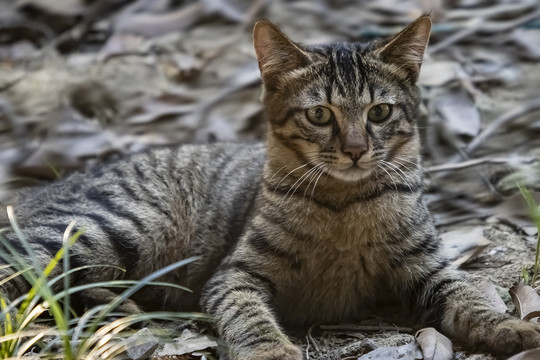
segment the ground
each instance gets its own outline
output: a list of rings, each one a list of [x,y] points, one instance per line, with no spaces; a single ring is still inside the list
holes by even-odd
[[[540,6],[533,1],[474,0],[404,1],[393,0],[357,2],[344,0],[296,1],[275,0],[139,1],[25,0],[0,3],[0,185],[0,200],[7,199],[14,189],[58,178],[90,162],[159,145],[221,141],[257,141],[263,139],[265,126],[260,100],[260,79],[249,32],[255,19],[265,17],[279,25],[293,40],[311,44],[339,40],[363,41],[393,34],[423,12],[430,11],[434,22],[431,42],[424,60],[419,84],[424,98],[418,124],[423,138],[426,167],[426,199],[444,239],[451,242],[458,260],[468,260],[461,266],[469,272],[488,277],[504,296],[509,288],[522,280],[522,268],[530,270],[534,264],[537,233],[521,195],[515,188],[518,181],[534,191],[540,189],[540,127],[539,112]],[[322,330],[316,326],[306,352],[310,359],[357,358],[370,348],[400,346],[413,340],[413,335],[384,331]],[[489,356],[456,353],[455,359],[485,359]],[[488,246],[471,260],[463,252]],[[299,339],[305,347],[309,338]]]

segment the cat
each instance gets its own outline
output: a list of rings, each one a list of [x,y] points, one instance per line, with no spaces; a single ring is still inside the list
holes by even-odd
[[[43,266],[58,251],[65,228],[72,219],[85,232],[71,249],[71,266],[106,264],[115,266],[91,268],[73,275],[74,284],[122,278],[135,280],[167,265],[195,255],[201,258],[160,279],[191,288],[193,294],[173,288],[145,288],[121,306],[126,312],[141,309],[201,310],[214,317],[217,334],[227,342],[231,360],[301,360],[301,349],[292,343],[283,329],[356,319],[379,312],[381,307],[398,308],[403,315],[414,314],[417,322],[431,325],[468,347],[505,355],[540,346],[540,326],[497,312],[468,280],[466,274],[451,268],[440,244],[430,215],[424,204],[420,142],[415,119],[421,98],[416,84],[431,28],[431,19],[425,14],[390,39],[363,44],[350,42],[311,46],[294,43],[269,21],[260,19],[254,26],[254,44],[264,86],[263,99],[268,125],[266,144],[238,144],[186,145],[173,149],[156,149],[111,163],[93,166],[60,182],[22,192],[14,206],[16,218]],[[108,289],[90,289],[78,295],[86,308],[112,300],[117,294]],[[4,285],[2,291],[12,299],[24,293],[28,286],[19,276]],[[2,234],[21,254],[25,252],[12,230]]]

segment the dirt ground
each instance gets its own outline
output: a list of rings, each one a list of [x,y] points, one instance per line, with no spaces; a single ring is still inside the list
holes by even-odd
[[[344,0],[294,1],[274,0],[136,1],[29,0],[0,2],[0,202],[21,187],[47,182],[90,163],[154,146],[221,141],[258,141],[264,138],[265,125],[260,100],[260,82],[250,34],[253,21],[264,16],[279,25],[294,40],[310,44],[340,40],[364,41],[394,33],[428,9],[434,21],[431,43],[426,55],[419,84],[424,97],[418,126],[423,137],[426,166],[426,199],[438,227],[451,252],[464,270],[490,278],[513,312],[508,289],[522,280],[522,269],[532,269],[537,235],[524,201],[516,188],[518,181],[534,191],[540,190],[540,89],[540,6],[537,1],[469,0],[348,1]],[[304,346],[306,358],[315,360],[356,359],[371,350],[372,359],[388,359],[389,354],[376,355],[374,348],[391,349],[414,341],[414,334],[389,331],[387,324],[384,331],[323,330],[317,325],[309,336],[297,340]],[[492,359],[486,355],[475,355],[457,351],[453,359]],[[473,250],[482,250],[477,257],[468,258]],[[410,353],[402,359],[415,358]]]

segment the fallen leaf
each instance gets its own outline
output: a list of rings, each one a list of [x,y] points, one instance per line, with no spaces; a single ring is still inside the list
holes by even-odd
[[[458,267],[480,254],[491,242],[484,237],[483,232],[483,227],[477,227],[475,228],[463,229],[451,231],[441,234],[441,238],[443,245],[446,249],[447,254],[453,261],[454,266]]]
[[[56,14],[70,16],[78,16],[82,15],[86,7],[83,1],[79,0],[19,0],[14,4],[18,9],[25,7],[32,7],[43,11],[52,14]]]
[[[529,236],[533,236],[538,235],[538,228],[535,226],[526,226],[521,229],[525,235]]]
[[[515,355],[508,359],[509,360],[536,360],[540,359],[540,348],[535,348],[537,349],[533,349],[522,352]]]
[[[380,347],[358,358],[358,360],[386,360],[390,359],[411,360],[422,359],[422,352],[416,342],[412,342],[401,346],[385,347]]]
[[[159,345],[159,341],[152,333],[148,328],[143,328],[133,335],[129,337],[126,341],[126,354],[130,360],[143,360],[147,359],[152,355]]]
[[[459,63],[452,61],[426,61],[422,66],[422,70],[419,77],[418,84],[424,86],[433,86],[431,87],[441,86],[449,82],[458,78],[456,70],[460,67]]]
[[[511,226],[517,231],[524,231],[524,228],[528,228],[527,233],[529,236],[534,225],[527,208],[525,201],[520,193],[516,193],[504,199],[504,201],[497,205],[494,209],[494,216],[501,222]],[[530,181],[536,178],[540,175],[540,172],[536,173],[533,172],[526,177],[520,177],[520,182],[524,184],[529,184]],[[537,196],[539,192],[535,191],[532,195]]]
[[[532,60],[536,60],[540,59],[540,29],[515,29],[512,33],[512,38],[518,45],[522,47],[524,54]]]
[[[201,16],[201,5],[197,3],[193,3],[180,9],[159,14],[145,13],[129,13],[123,14],[117,18],[114,27],[116,33],[124,33],[135,34],[147,38],[157,37],[169,33],[183,31],[191,26],[199,20]]]
[[[478,289],[484,294],[486,298],[497,312],[504,313],[508,310],[508,308],[502,299],[498,294],[496,289],[492,282],[487,279],[483,279],[478,285]]]
[[[480,115],[479,111],[470,95],[461,87],[445,91],[433,100],[435,111],[445,120],[444,125],[447,130],[456,135],[463,135],[473,137],[477,135],[480,131],[481,126]]]
[[[228,20],[239,22],[244,21],[249,8],[251,2],[247,1],[214,0],[201,0],[200,2],[203,4],[205,13],[210,14],[217,14]]]
[[[518,312],[521,319],[527,321],[540,316],[540,297],[532,287],[527,285],[519,284],[512,287],[509,291],[513,302],[516,307]]]
[[[451,341],[446,337],[433,328],[430,327],[419,330],[415,335],[417,343],[419,344],[423,352],[424,360],[451,360],[453,357],[453,350]]]
[[[176,116],[188,113],[194,110],[195,105],[191,104],[182,104],[176,105],[165,102],[157,98],[151,99],[141,105],[140,109],[137,109],[136,113],[132,114],[126,118],[126,123],[131,124],[143,124],[157,121],[167,116]]]
[[[170,344],[165,344],[164,348],[158,354],[158,356],[172,356],[181,355],[198,351],[203,350],[209,348],[216,348],[218,344],[214,341],[209,339],[207,336],[193,333],[186,328],[182,333],[180,337],[174,339],[174,343]]]

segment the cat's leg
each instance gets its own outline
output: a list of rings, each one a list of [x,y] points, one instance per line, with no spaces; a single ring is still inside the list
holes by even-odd
[[[503,355],[513,354],[526,349],[540,347],[540,324],[522,321],[512,316],[495,311],[492,306],[464,273],[450,269],[434,270],[423,284],[423,289],[420,295],[420,311],[427,316],[426,320],[435,321],[443,333],[471,348],[482,350]]]
[[[75,301],[79,301],[83,307],[85,312],[97,306],[109,304],[116,299],[120,295],[108,289],[96,287],[98,288],[92,288],[81,291],[75,294]],[[132,299],[126,299],[115,308],[112,312],[128,315],[138,314],[142,312],[138,305]]]
[[[280,328],[271,308],[271,299],[273,292],[273,286],[272,281],[242,261],[231,261],[221,266],[205,286],[201,300],[203,310],[215,319],[215,326],[220,336],[226,341],[230,348],[229,353],[230,358],[236,360],[302,360],[301,350],[292,344]]]

